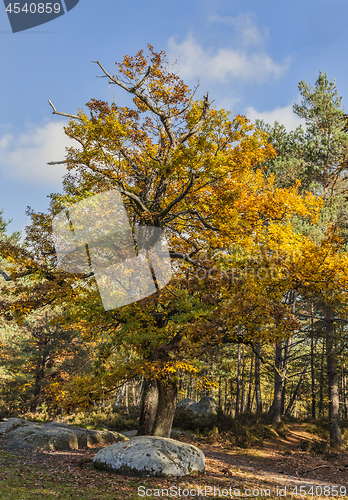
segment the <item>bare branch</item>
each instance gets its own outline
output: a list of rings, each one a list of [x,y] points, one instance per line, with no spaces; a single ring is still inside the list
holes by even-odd
[[[144,76],[141,80],[140,82],[139,82],[134,86],[130,89],[128,90],[133,93],[136,90],[144,83],[148,76],[150,72],[151,68],[151,66],[149,66]]]
[[[162,123],[166,131],[171,143],[171,146],[175,148],[177,145],[177,141],[172,130],[170,126],[172,118],[168,116],[160,109],[153,105],[151,101],[143,92],[139,92],[138,88],[139,88],[149,73],[151,68],[148,68],[146,73],[141,82],[130,88],[115,76],[112,75],[106,71],[99,61],[91,61],[93,62],[99,65],[99,66],[104,73],[109,79],[109,83],[115,84],[119,86],[128,92],[133,94],[137,96],[153,113],[160,117]]]
[[[149,98],[148,98],[142,93],[138,91],[138,84],[130,88],[115,76],[112,75],[106,71],[99,61],[91,61],[93,62],[99,65],[99,66],[104,73],[109,79],[109,83],[116,84],[128,92],[132,93],[138,97],[152,111],[159,116],[164,116],[163,112],[152,104]]]
[[[64,161],[52,161],[47,163],[47,165],[53,165],[62,164],[66,164],[67,162],[67,160],[62,160]]]
[[[0,270],[0,274],[3,276],[6,281],[10,281],[13,279],[3,271]]]
[[[127,151],[124,149],[120,149],[120,152],[126,161],[127,161],[138,176],[139,178],[144,179],[145,179],[146,176],[143,173],[139,168],[135,161],[134,162],[130,156],[129,156]]]
[[[197,210],[194,210],[189,212],[193,215],[196,215],[199,220],[207,230],[208,229],[215,231],[220,231],[220,229],[210,225],[211,224],[208,224]]]
[[[21,278],[32,274],[36,271],[38,270],[38,268],[32,269],[32,268],[22,273],[15,276],[15,278],[12,277],[8,275],[3,271],[0,270],[0,274],[3,276],[6,281],[13,281],[13,279]]]
[[[186,254],[180,252],[170,251],[169,254],[172,259],[180,259],[185,261],[196,267],[205,267],[201,264],[203,263],[199,263],[193,260]]]
[[[190,210],[183,210],[176,213],[172,214],[171,214],[162,221],[163,224],[165,225],[179,217],[192,214]]]
[[[183,192],[170,203],[161,213],[159,219],[163,219],[166,214],[169,213],[172,208],[184,198],[191,188],[195,177],[192,173],[192,175]]]
[[[134,201],[138,207],[139,208],[143,211],[148,211],[148,209],[143,203],[138,196],[130,192],[123,189],[120,189],[121,194],[123,194]]]
[[[209,109],[210,104],[209,101],[209,93],[207,93],[207,94],[204,98],[204,102],[201,116],[197,123],[188,131],[184,133],[179,137],[178,141],[181,145],[184,142],[198,131],[204,123],[206,121]]]
[[[74,119],[79,120],[79,117],[77,115],[73,115],[60,112],[57,112],[55,107],[52,102],[48,99],[48,101],[53,110],[53,113],[51,114],[55,114],[63,116]]]

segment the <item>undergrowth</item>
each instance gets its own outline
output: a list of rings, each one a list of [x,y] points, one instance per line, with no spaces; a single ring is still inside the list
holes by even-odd
[[[70,412],[69,414],[57,415],[49,415],[45,410],[41,408],[35,413],[28,412],[20,415],[21,417],[31,421],[39,422],[56,421],[56,422],[69,424],[81,427],[97,429],[106,429],[118,432],[136,429],[138,425],[139,413],[139,409],[132,407],[130,407],[128,411],[123,408],[116,408],[111,406],[107,406],[103,408],[97,408],[93,410]]]

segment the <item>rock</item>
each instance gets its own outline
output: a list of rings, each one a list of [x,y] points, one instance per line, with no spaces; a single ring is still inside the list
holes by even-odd
[[[120,433],[129,438],[134,437],[136,436],[137,432],[137,430],[132,430],[128,431],[123,431]]]
[[[190,398],[184,398],[178,402],[176,406],[178,408],[183,408],[185,409],[190,405],[197,402]]]
[[[109,444],[127,440],[128,438],[118,433],[110,431],[90,430],[71,426],[71,425],[54,422],[43,424],[39,424],[21,419],[8,419],[0,424],[0,434],[2,434],[5,440],[3,447],[9,449],[30,449],[53,450],[60,450],[60,451],[85,448],[95,444]]]
[[[197,403],[190,404],[186,409],[189,411],[191,411],[195,414],[199,416],[206,416],[215,415],[217,412],[217,405],[214,399],[210,397],[206,396],[205,396]]]
[[[3,435],[9,431],[20,426],[31,422],[21,418],[5,418],[0,423],[0,436]]]
[[[128,475],[142,477],[153,477],[182,476],[187,475],[193,472],[203,472],[205,467],[205,458],[203,452],[194,446],[189,444],[179,442],[172,439],[150,436],[141,436],[132,438],[126,442],[122,443],[118,443],[101,450],[95,455],[93,463],[96,468],[123,475]]]
[[[117,443],[121,441],[126,441],[129,439],[120,433],[114,431],[92,430],[88,430],[88,437],[87,446],[95,444],[110,444]]]
[[[170,438],[174,439],[181,436],[190,439],[195,440],[196,436],[193,432],[180,430],[181,429],[173,429],[172,428]],[[128,438],[135,437],[137,433],[137,430],[132,430],[130,431],[121,431],[120,433]]]

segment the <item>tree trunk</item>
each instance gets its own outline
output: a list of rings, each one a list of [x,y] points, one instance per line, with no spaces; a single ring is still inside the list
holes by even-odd
[[[193,386],[193,380],[191,375],[190,374],[189,383],[187,395],[188,398],[192,398]]]
[[[316,342],[314,346],[314,337],[313,339],[314,331],[314,311],[313,300],[311,300],[311,415],[314,420],[316,417],[316,405],[315,382],[315,374],[314,359]]]
[[[240,410],[240,403],[241,375],[241,346],[242,345],[238,344],[238,355],[237,378],[236,397],[236,406],[235,413],[236,417],[239,414]]]
[[[281,407],[281,415],[284,415],[285,407],[285,403],[287,384],[287,376],[286,378],[287,373],[289,357],[291,344],[291,340],[292,339],[288,338],[285,343],[283,361],[283,375],[282,386]]]
[[[258,355],[260,355],[260,345],[258,342],[255,347],[256,354],[255,357],[255,389],[256,401],[257,413],[262,413],[262,399],[261,394],[260,373],[260,360]]]
[[[324,389],[324,371],[325,351],[325,344],[323,340],[321,359],[320,377],[319,394],[319,416],[322,416],[323,412]]]
[[[218,403],[219,407],[223,406],[221,404],[221,375],[219,376],[218,391]]]
[[[328,380],[329,402],[330,441],[330,446],[334,448],[340,447],[342,443],[340,424],[339,399],[338,382],[335,351],[333,314],[333,310],[331,307],[327,307],[325,313],[326,339],[326,350],[327,368]]]
[[[137,408],[140,404],[142,400],[143,391],[144,379],[142,376],[139,386],[138,393],[136,399],[135,405]]]
[[[128,415],[129,411],[129,407],[128,392],[128,382],[126,382],[125,387],[125,402],[126,412]]]
[[[176,407],[177,397],[177,385],[176,378],[165,378],[167,379],[157,381],[158,389],[158,402],[157,411],[152,433],[153,435],[163,437],[169,438],[171,433],[172,424]]]
[[[273,422],[281,422],[281,405],[282,399],[283,379],[280,373],[281,366],[282,360],[282,344],[278,343],[275,348],[275,365],[276,371],[275,369],[274,386],[274,396],[273,403],[271,407],[272,418]]]
[[[314,340],[312,336],[311,341],[311,371],[311,415],[314,420],[316,417],[316,403],[315,384],[315,374],[314,361],[315,349]]]
[[[240,409],[241,413],[243,413],[245,408],[245,353],[244,344],[242,347],[242,370],[241,389],[241,402]]]
[[[348,418],[348,405],[346,393],[347,383],[347,378],[345,368],[345,362],[343,362],[342,365],[342,415],[344,419]]]
[[[135,385],[135,381],[133,378],[130,383],[131,383],[131,387],[132,401],[132,406],[135,407],[136,405],[136,398]]]
[[[156,418],[157,411],[159,400],[159,390],[158,383],[156,379],[144,379],[143,386],[143,391],[141,405],[141,412],[140,416],[138,429],[137,434],[138,436],[145,435],[152,435]]]
[[[45,379],[46,371],[47,366],[49,358],[49,354],[46,348],[48,342],[46,338],[43,343],[44,345],[42,352],[39,356],[36,367],[35,377],[34,392],[34,397],[31,403],[30,407],[30,411],[35,412],[40,401],[41,392],[43,383]],[[41,352],[41,345],[40,350]]]
[[[35,376],[34,393],[34,397],[32,401],[30,406],[30,410],[31,412],[35,412],[39,403],[42,385],[45,375],[45,363],[40,357],[37,363],[37,364]]]
[[[252,401],[251,403],[252,393],[252,389],[253,383],[252,385],[253,379],[253,364],[254,358],[252,355],[250,363],[249,386],[248,391],[247,407],[246,410],[247,412],[251,412],[251,407]]]
[[[285,412],[285,416],[289,416],[291,412],[291,410],[293,406],[296,401],[301,385],[306,373],[310,360],[310,355],[307,359],[306,363],[300,376],[298,383],[292,396]]]
[[[125,383],[120,386],[117,393],[115,406],[118,407],[120,407],[122,404],[123,396],[124,398],[125,388],[126,384]]]

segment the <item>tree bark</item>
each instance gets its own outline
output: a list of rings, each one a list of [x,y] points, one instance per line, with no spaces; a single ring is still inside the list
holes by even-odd
[[[243,413],[245,408],[245,349],[243,344],[242,349],[242,369],[241,388],[241,402],[240,409],[241,413]]]
[[[313,300],[311,300],[311,415],[314,420],[316,417],[316,405],[315,382],[315,371],[314,360],[316,343],[316,341],[314,346],[314,337],[313,339],[314,332],[314,311]]]
[[[36,371],[35,376],[34,393],[34,397],[32,401],[30,406],[30,410],[31,412],[35,412],[37,408],[40,401],[41,390],[43,381],[44,381],[45,375],[45,361],[40,357],[37,363]]]
[[[236,397],[236,402],[235,415],[237,416],[240,412],[240,406],[241,378],[241,345],[239,342],[238,347],[238,355],[237,378]]]
[[[156,415],[152,433],[153,435],[163,437],[169,438],[171,433],[172,424],[174,416],[177,399],[177,382],[175,377],[171,378],[165,378],[167,379],[157,381],[158,389],[158,403]]]
[[[252,385],[253,379],[253,366],[254,356],[252,356],[251,359],[250,364],[249,383],[248,394],[246,411],[249,412],[251,412],[251,407],[252,389],[253,383]]]
[[[314,340],[312,336],[311,341],[311,401],[311,415],[314,420],[316,417],[316,403],[315,384],[315,374],[314,361],[315,349]]]
[[[289,416],[292,408],[297,398],[301,385],[306,373],[310,360],[310,355],[307,359],[306,363],[300,376],[298,383],[292,396],[285,412],[285,416]]]
[[[257,354],[260,354],[260,345],[258,342],[255,347],[256,354],[255,357],[255,389],[256,401],[257,413],[262,413],[262,398],[261,394],[260,373],[260,360],[258,355]]]
[[[159,392],[158,381],[155,379],[144,379],[143,386],[143,391],[141,405],[141,412],[140,416],[138,429],[137,434],[138,436],[145,435],[152,435],[156,418],[157,411],[159,400]]]
[[[292,339],[288,338],[285,343],[283,361],[283,377],[282,386],[281,407],[281,415],[284,415],[285,407],[285,402],[287,386],[287,373],[289,357],[291,344],[291,340]]]
[[[330,446],[334,448],[340,447],[342,443],[340,424],[339,399],[338,382],[336,363],[334,332],[334,320],[333,309],[330,307],[326,307],[325,314],[326,338],[326,351],[327,367],[328,381],[329,403],[329,414],[330,436]]]
[[[278,343],[275,348],[275,366],[277,370],[275,370],[274,385],[274,396],[273,403],[271,409],[273,422],[281,422],[281,409],[282,397],[283,383],[283,379],[279,372],[280,372],[282,360],[282,343]]]
[[[348,418],[348,405],[346,393],[347,385],[347,378],[345,368],[345,362],[343,362],[342,365],[342,414],[343,418]]]
[[[319,416],[323,416],[323,410],[324,390],[324,371],[325,351],[325,343],[323,340],[321,358],[321,362],[319,388]]]

